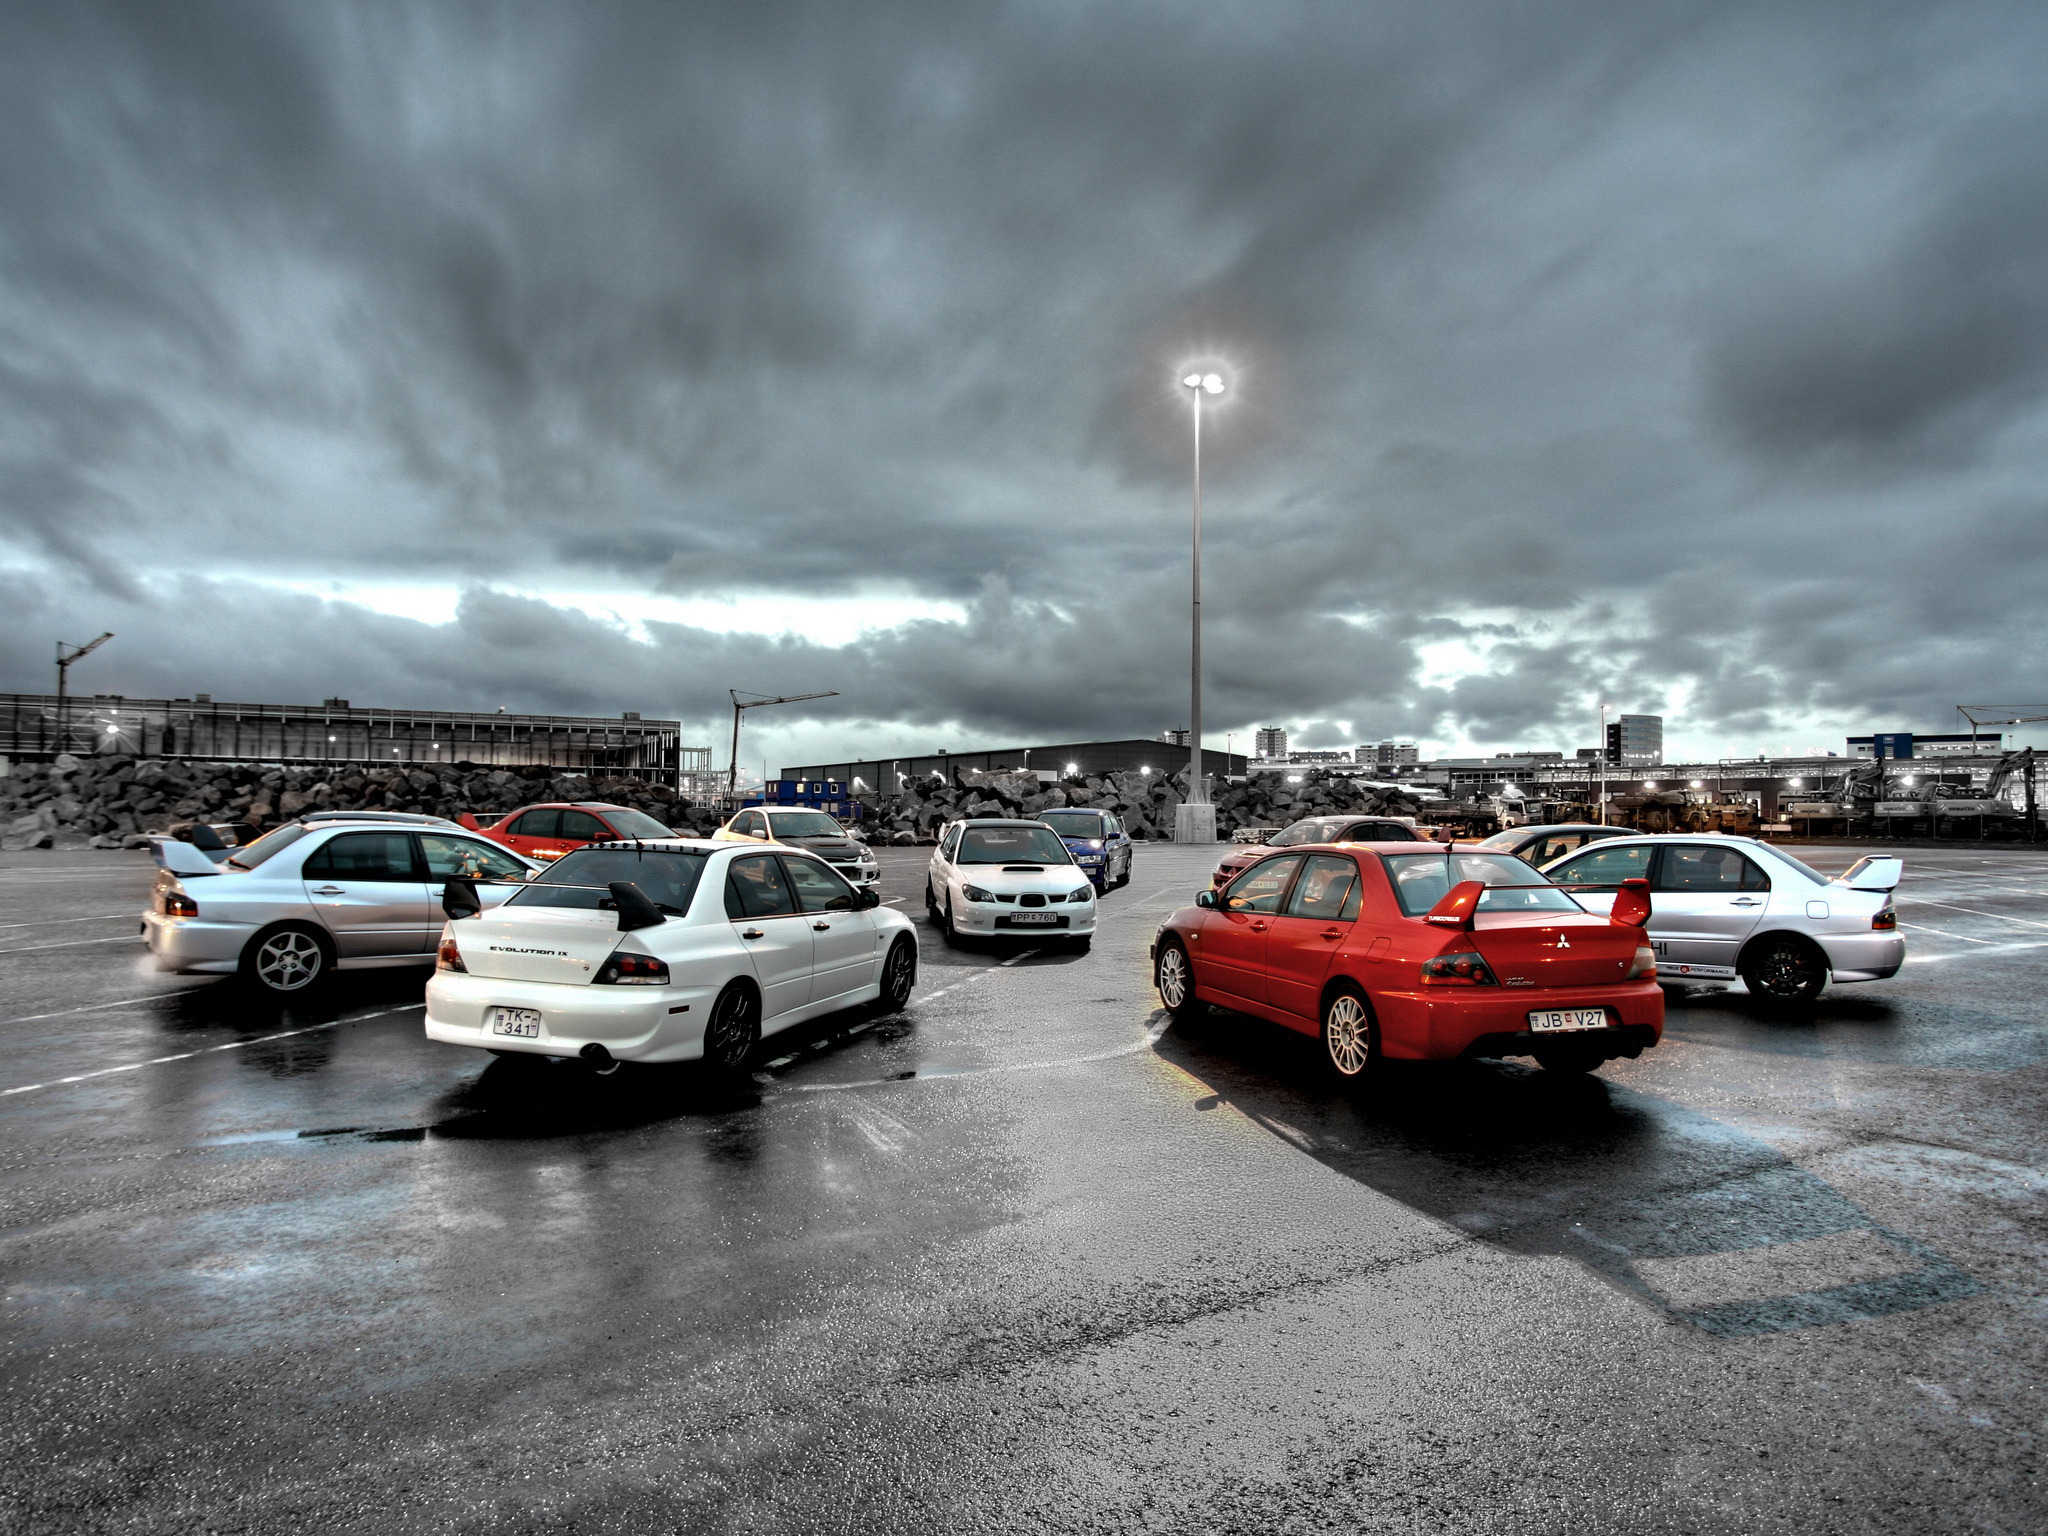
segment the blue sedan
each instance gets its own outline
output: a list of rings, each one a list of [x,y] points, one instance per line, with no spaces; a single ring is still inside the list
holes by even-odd
[[[1113,812],[1097,809],[1062,809],[1043,812],[1037,819],[1060,836],[1078,864],[1098,890],[1129,884],[1134,842]]]

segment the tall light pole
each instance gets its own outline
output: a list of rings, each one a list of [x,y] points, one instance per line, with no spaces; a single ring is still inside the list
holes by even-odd
[[[1213,843],[1215,839],[1215,813],[1209,798],[1202,758],[1202,596],[1201,426],[1204,396],[1220,396],[1226,387],[1219,373],[1187,373],[1180,383],[1190,394],[1193,416],[1191,646],[1190,760],[1188,793],[1176,812],[1175,841],[1187,843]]]
[[[1599,825],[1607,825],[1606,778],[1606,713],[1609,706],[1603,702],[1598,705],[1598,734],[1596,744],[1596,757],[1598,780],[1598,799]]]

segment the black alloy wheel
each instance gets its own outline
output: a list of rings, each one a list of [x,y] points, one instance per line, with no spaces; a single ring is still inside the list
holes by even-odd
[[[1808,942],[1792,937],[1785,937],[1765,941],[1746,958],[1742,968],[1742,978],[1751,993],[1767,1003],[1784,1005],[1810,1003],[1819,996],[1826,984],[1828,972],[1824,957]]]
[[[760,1039],[759,1002],[750,987],[736,981],[728,984],[715,1001],[704,1036],[704,1059],[707,1065],[729,1072],[743,1072]]]
[[[924,903],[929,917],[936,919],[938,910],[937,900],[928,876],[924,896]]]
[[[876,1008],[877,1013],[890,1014],[902,1011],[908,1004],[916,979],[917,952],[915,943],[906,935],[894,942],[885,961]]]
[[[1374,1076],[1380,1057],[1376,1031],[1366,999],[1355,987],[1345,984],[1334,990],[1324,1002],[1321,1035],[1325,1065],[1339,1083],[1348,1087],[1362,1085]]]
[[[1206,1006],[1196,1000],[1195,981],[1189,956],[1182,942],[1175,936],[1160,941],[1155,959],[1154,983],[1162,1004],[1177,1025],[1185,1025],[1206,1012]]]
[[[334,967],[326,936],[304,924],[283,924],[258,934],[243,951],[240,967],[242,978],[274,999],[304,994],[326,978]]]

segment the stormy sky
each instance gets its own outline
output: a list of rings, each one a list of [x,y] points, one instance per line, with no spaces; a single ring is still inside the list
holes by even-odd
[[[1306,746],[1403,736],[1455,750],[1588,746],[1596,703],[1665,714],[1675,749],[1704,754],[1834,747],[1852,730],[1956,728],[1955,703],[2048,701],[2048,10],[2036,4],[1284,4],[1284,0],[885,4],[17,3],[0,14],[0,687],[48,691],[51,641],[118,635],[74,674],[79,692],[682,716],[696,739],[723,742],[725,688],[840,696],[753,717],[755,763],[1146,734],[1186,722],[1189,418],[1170,381],[1189,359],[1215,360],[1235,386],[1205,429],[1209,740],[1281,722]]]

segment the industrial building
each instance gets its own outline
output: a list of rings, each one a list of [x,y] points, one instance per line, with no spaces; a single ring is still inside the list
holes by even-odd
[[[1608,762],[1625,765],[1654,765],[1662,762],[1664,757],[1663,717],[1652,715],[1622,715],[1607,726],[1607,740],[1605,744]]]
[[[783,767],[780,777],[786,780],[835,780],[852,785],[856,796],[891,793],[900,780],[936,776],[950,780],[955,770],[1025,770],[1067,776],[1150,770],[1153,774],[1182,772],[1188,765],[1188,749],[1152,740],[1132,740],[1059,744],[957,752],[940,752],[904,757]],[[1246,757],[1204,748],[1204,771],[1212,777],[1244,775]]]
[[[1254,755],[1264,759],[1285,759],[1288,755],[1288,735],[1284,728],[1276,726],[1267,726],[1258,729],[1254,734]]]
[[[1911,756],[1968,755],[2000,751],[2001,733],[1993,731],[1974,735],[1967,733],[1941,734],[1896,733],[1910,740]],[[1855,758],[1869,759],[1872,755],[1876,736],[1847,737],[1848,755]]]
[[[539,766],[657,780],[689,793],[708,784],[710,748],[682,745],[678,720],[644,719],[635,712],[612,718],[355,707],[346,699],[330,699],[317,706],[217,702],[203,693],[188,699],[138,699],[107,695],[61,699],[57,695],[0,694],[0,755],[35,758],[116,753],[220,762],[440,764]]]

